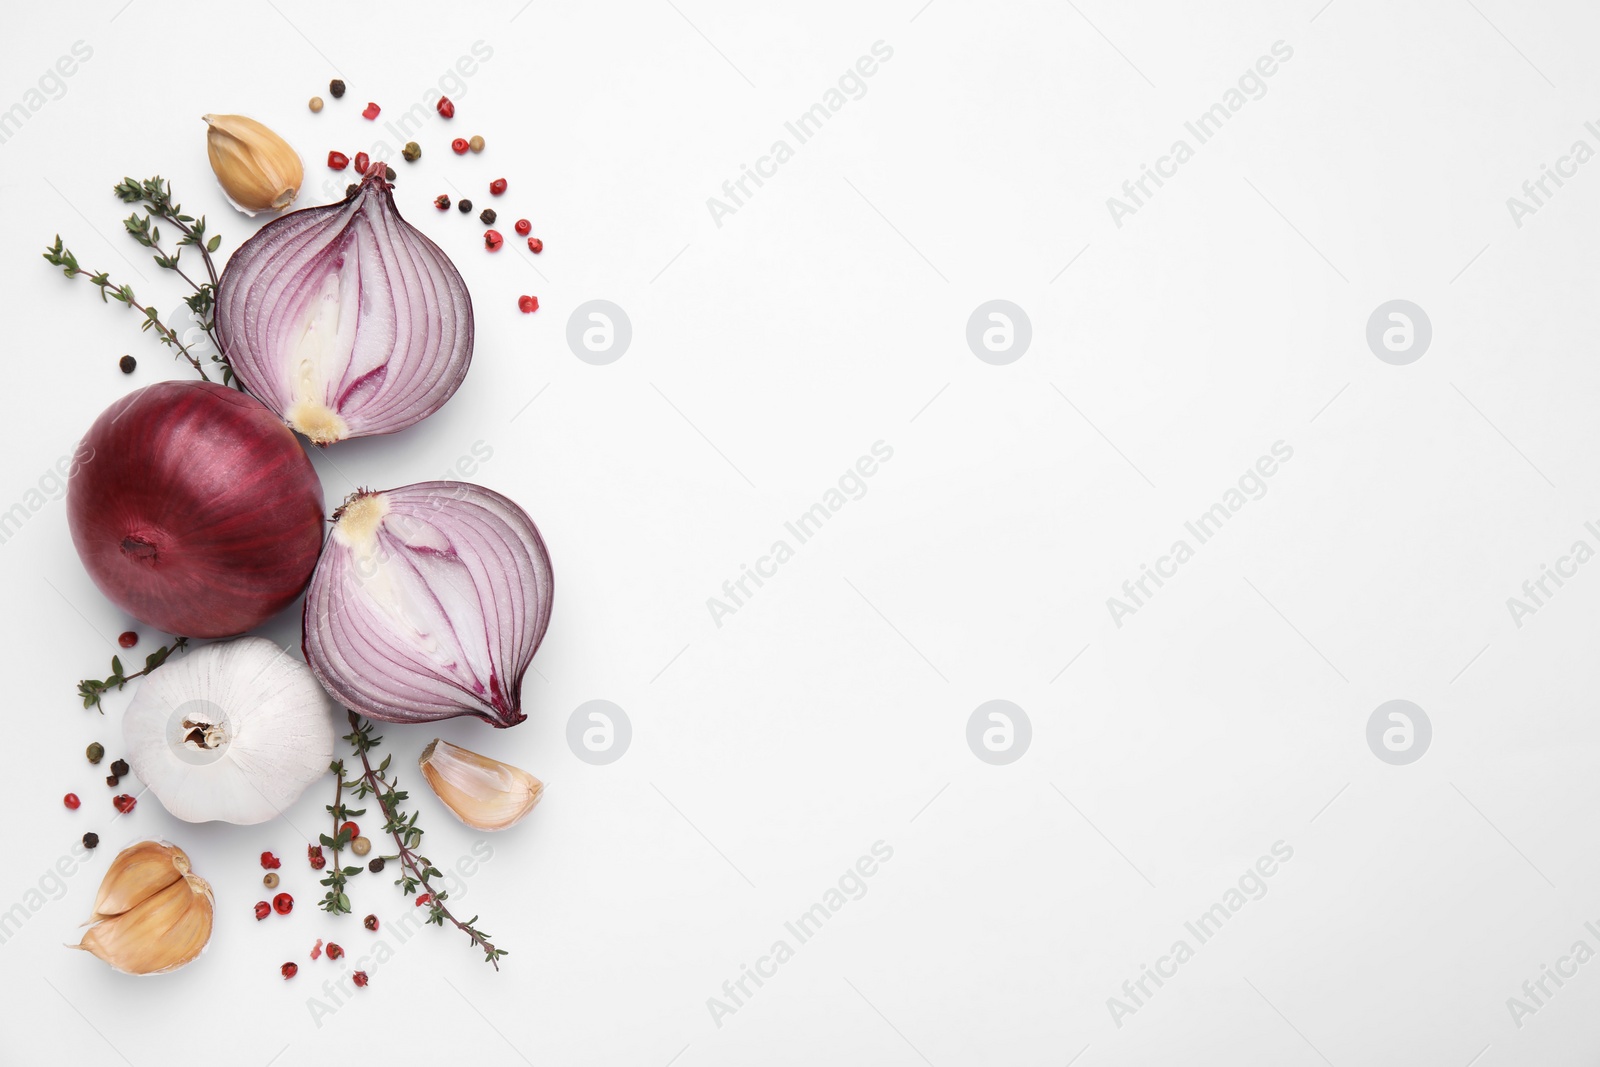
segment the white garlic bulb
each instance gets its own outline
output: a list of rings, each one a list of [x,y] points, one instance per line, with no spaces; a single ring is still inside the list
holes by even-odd
[[[328,772],[335,744],[338,707],[303,663],[264,637],[243,637],[204,646],[169,662],[143,681],[124,718],[124,739],[129,767],[173,815],[188,822],[218,821],[246,825],[269,821],[295,802],[310,784]]]

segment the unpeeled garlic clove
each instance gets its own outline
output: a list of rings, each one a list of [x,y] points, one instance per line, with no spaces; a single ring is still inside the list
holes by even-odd
[[[522,819],[538,803],[543,791],[543,783],[523,770],[436,738],[426,746],[418,760],[423,776],[441,801],[464,823],[476,829],[491,831],[506,829]]]
[[[75,947],[92,953],[117,970],[134,975],[165,973],[189,963],[204,950],[213,930],[214,899],[207,881],[191,873],[187,855],[178,847],[159,842],[143,842],[122,851],[109,868],[97,901],[94,923]],[[110,914],[107,907],[123,909]]]
[[[303,178],[303,166],[299,156],[285,140],[263,124],[244,116],[208,114],[202,117],[208,126],[207,144],[210,163],[224,191],[239,209],[250,215],[260,211],[279,211],[290,205],[297,197]]]

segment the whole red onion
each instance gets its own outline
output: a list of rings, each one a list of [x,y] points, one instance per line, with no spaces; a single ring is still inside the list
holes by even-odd
[[[308,583],[323,541],[323,499],[318,475],[291,430],[255,399],[220,385],[196,381],[168,381],[137,390],[113,404],[94,422],[78,451],[82,459],[68,486],[68,520],[74,544],[90,577],[108,598],[141,622],[169,633],[202,638],[227,637],[250,629],[288,606]]]

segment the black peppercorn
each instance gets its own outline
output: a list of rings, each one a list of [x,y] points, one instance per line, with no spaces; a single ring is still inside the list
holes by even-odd
[[[468,199],[463,199],[458,202],[458,209],[464,214],[470,213],[472,209],[472,202]]]
[[[346,198],[353,196],[359,188],[359,183],[352,183],[347,186],[346,193]]]
[[[119,785],[119,776],[115,775],[110,775],[105,779],[107,786],[111,787],[115,787]]]
[[[392,182],[396,179],[397,175],[394,169],[390,166],[386,165],[385,170],[385,179]]]
[[[124,759],[117,759],[109,766],[114,775],[121,776],[129,773],[129,766]]]
[[[123,355],[119,361],[119,368],[125,374],[131,374],[135,369],[137,364],[135,358],[130,355]]]
[[[368,867],[369,872],[374,873],[381,872],[385,866],[385,861],[382,857],[378,857],[369,862]]]
[[[93,849],[97,847],[99,843],[99,839],[98,835],[92,832],[88,832],[83,835],[82,840],[83,845],[89,849]]]
[[[332,79],[329,84],[329,88],[330,94],[336,98],[342,98],[345,92],[346,86],[342,79]]]
[[[493,224],[496,219],[496,212],[491,208],[486,208],[480,214],[481,221],[485,224]]]

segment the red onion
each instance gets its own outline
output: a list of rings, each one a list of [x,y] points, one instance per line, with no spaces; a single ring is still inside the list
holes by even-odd
[[[382,161],[374,161],[353,194],[337,204],[295,211],[265,226],[233,254],[219,282],[215,320],[224,351],[244,385],[295,429],[320,446],[351,437],[392,433],[417,423],[441,407],[461,385],[473,355],[474,322],[471,299],[462,277],[441,249],[398,215]]]
[[[68,520],[74,544],[93,581],[110,600],[143,623],[168,633],[204,638],[231,636],[252,628],[289,605],[306,585],[318,557],[323,531],[321,486],[310,461],[294,435],[256,400],[220,385],[197,381],[168,381],[137,390],[112,405],[96,420],[78,449],[83,461],[68,485]]]
[[[305,659],[321,682],[339,700],[369,718],[393,722],[423,722],[471,714],[501,728],[521,722],[521,682],[549,624],[554,579],[545,545],[532,520],[514,502],[488,489],[462,482],[432,481],[381,492],[358,491],[336,512],[333,529],[306,596],[303,631]]]

